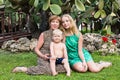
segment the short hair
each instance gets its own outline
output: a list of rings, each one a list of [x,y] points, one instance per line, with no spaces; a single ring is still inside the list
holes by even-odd
[[[61,21],[61,17],[60,17],[56,15],[53,15],[49,17],[49,23],[53,20],[55,19],[59,21],[60,23]]]
[[[57,34],[58,35],[62,35],[63,33],[60,29],[56,29],[53,31],[53,35]]]

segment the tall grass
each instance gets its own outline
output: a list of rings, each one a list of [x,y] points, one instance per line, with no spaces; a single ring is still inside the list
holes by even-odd
[[[71,76],[72,77],[67,77],[65,74],[65,73],[58,74],[57,76],[40,75],[28,75],[24,73],[13,73],[11,72],[14,67],[19,66],[25,66],[29,67],[30,66],[37,65],[37,58],[36,54],[32,52],[28,52],[16,53],[15,54],[13,53],[0,50],[0,80],[119,80],[120,78],[119,74],[120,72],[120,56],[101,56],[97,54],[92,54],[93,57],[95,61],[96,62],[101,60],[108,61],[112,62],[114,64],[111,67],[104,69],[100,72],[98,73],[92,73],[88,71],[89,72],[83,73],[79,73],[72,71]]]

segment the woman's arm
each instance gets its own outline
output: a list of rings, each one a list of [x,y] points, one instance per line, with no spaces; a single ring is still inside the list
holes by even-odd
[[[41,36],[40,34],[39,38],[36,48],[35,46],[35,51],[38,56],[44,59],[45,58],[45,54],[44,56],[40,51],[40,47],[41,48],[44,42],[44,38],[43,35],[45,34],[41,33]]]

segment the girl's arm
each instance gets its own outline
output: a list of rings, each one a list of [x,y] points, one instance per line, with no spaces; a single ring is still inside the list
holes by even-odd
[[[78,43],[78,49],[79,55],[83,63],[84,61],[85,63],[85,60],[84,55],[82,51],[83,43],[83,37],[81,33],[80,34],[80,35]]]

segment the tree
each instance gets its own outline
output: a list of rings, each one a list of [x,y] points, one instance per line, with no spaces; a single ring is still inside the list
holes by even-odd
[[[14,10],[20,9],[31,17],[35,23],[38,29],[39,31],[40,29],[40,33],[45,30],[47,29],[47,23],[46,21],[48,17],[52,14],[60,15],[66,13],[70,13],[75,20],[76,18],[77,25],[81,24],[83,22],[90,25],[92,23],[100,19],[102,20],[102,29],[106,29],[107,25],[108,26],[112,27],[110,26],[114,23],[117,23],[120,18],[120,1],[118,0],[5,0],[6,7],[5,5],[6,10],[10,11],[10,8]],[[39,19],[38,17],[39,16],[35,14],[39,14],[40,15]],[[109,29],[107,28],[107,30],[111,30]],[[111,31],[106,31],[109,32]],[[2,1],[4,0],[0,0]],[[38,24],[39,23],[41,24]]]

